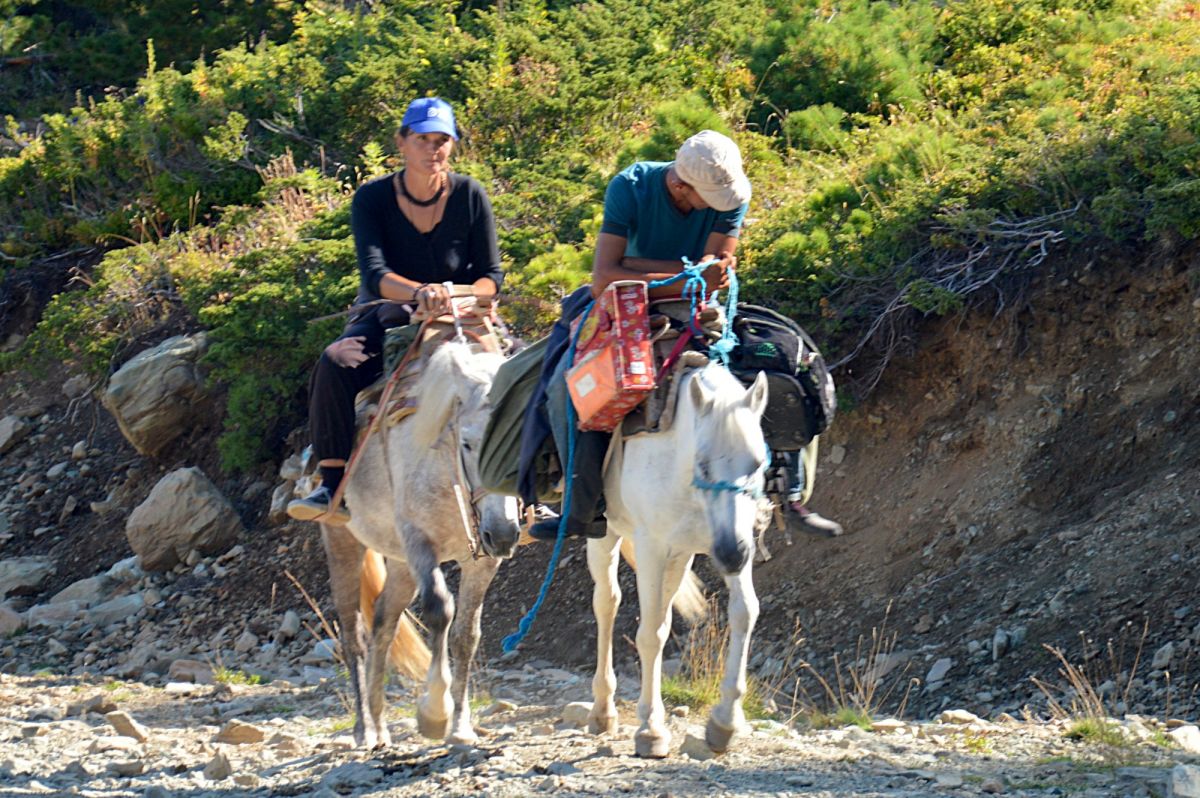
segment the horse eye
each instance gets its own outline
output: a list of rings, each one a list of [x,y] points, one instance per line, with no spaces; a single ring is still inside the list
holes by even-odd
[[[468,442],[464,441],[462,444],[462,448],[468,452],[472,451],[472,445]]]

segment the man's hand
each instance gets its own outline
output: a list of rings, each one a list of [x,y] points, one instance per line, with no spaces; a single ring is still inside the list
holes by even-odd
[[[364,352],[365,336],[354,336],[337,340],[326,347],[325,353],[331,361],[343,368],[354,368],[368,360],[371,356]]]
[[[716,259],[716,262],[707,267],[702,275],[709,290],[726,290],[729,285],[729,272],[736,270],[737,258],[733,254],[728,254],[722,257],[712,254],[706,254],[700,262]]]

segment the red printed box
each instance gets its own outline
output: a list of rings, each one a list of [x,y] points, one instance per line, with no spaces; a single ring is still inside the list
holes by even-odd
[[[579,429],[610,431],[656,387],[647,308],[648,298],[646,283],[641,281],[616,281],[607,287],[587,316],[571,325],[573,336],[579,324],[584,325],[577,338],[574,364],[566,373],[568,389],[578,415]]]

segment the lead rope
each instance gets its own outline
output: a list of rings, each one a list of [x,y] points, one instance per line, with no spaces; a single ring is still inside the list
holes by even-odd
[[[568,396],[567,405],[568,445],[564,494],[555,544],[542,585],[534,604],[519,622],[517,631],[505,637],[502,641],[502,648],[505,653],[515,650],[531,628],[547,595],[557,568],[566,536],[566,529],[572,494],[574,457],[577,434],[576,423],[576,412],[572,401]],[[568,350],[564,357],[569,357],[573,361],[578,339],[595,304],[594,298],[588,303],[580,317],[579,325],[571,338]]]

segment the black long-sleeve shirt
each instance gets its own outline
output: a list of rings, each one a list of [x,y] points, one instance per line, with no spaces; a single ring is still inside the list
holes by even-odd
[[[379,284],[384,274],[393,273],[421,283],[440,283],[471,284],[483,277],[490,277],[499,289],[503,279],[492,207],[484,189],[475,179],[452,172],[449,176],[449,192],[441,221],[428,233],[419,232],[397,206],[392,174],[373,180],[357,188],[351,204],[351,223],[361,278],[358,303],[380,299]]]

